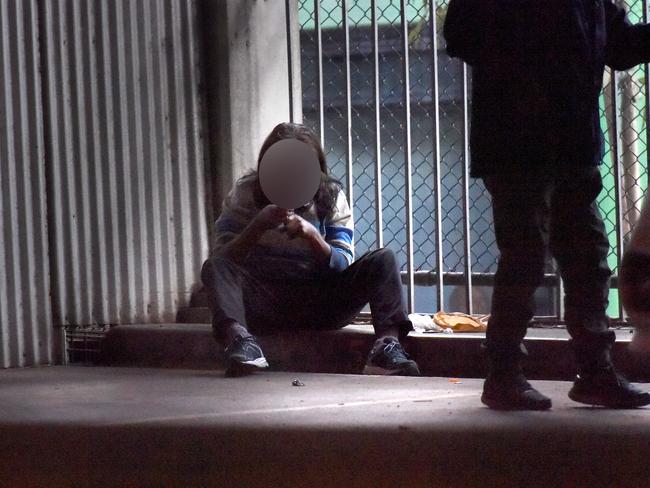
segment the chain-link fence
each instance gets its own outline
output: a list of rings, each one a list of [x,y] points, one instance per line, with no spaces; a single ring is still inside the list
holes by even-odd
[[[298,0],[299,10],[303,121],[322,135],[330,171],[344,183],[354,209],[357,255],[383,245],[395,251],[402,266],[406,294],[411,311],[428,312],[440,309],[488,314],[498,253],[493,231],[489,197],[481,181],[468,178],[468,137],[471,73],[462,63],[446,55],[442,29],[447,3],[428,0]],[[647,182],[647,65],[607,78],[602,100],[602,119],[608,145],[603,168],[605,189],[599,200],[611,241],[610,265],[616,271],[622,248],[638,213]],[[547,276],[537,295],[537,316],[558,320],[561,315],[560,285],[550,261]],[[631,19],[636,22],[646,19],[646,0],[627,0]],[[611,297],[610,315],[622,317],[615,288]]]

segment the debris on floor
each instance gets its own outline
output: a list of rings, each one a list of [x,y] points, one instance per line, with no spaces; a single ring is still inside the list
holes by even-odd
[[[292,382],[292,386],[300,387],[304,387],[306,385],[299,379],[294,379]]]

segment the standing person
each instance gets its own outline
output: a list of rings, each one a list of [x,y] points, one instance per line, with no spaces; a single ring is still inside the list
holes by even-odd
[[[413,328],[405,309],[399,272],[394,254],[388,249],[374,250],[354,261],[352,214],[340,184],[328,175],[324,152],[317,136],[307,127],[296,124],[282,123],[277,125],[263,143],[258,160],[258,166],[267,150],[275,143],[284,139],[295,139],[311,146],[318,158],[321,172],[321,183],[313,201],[293,213],[270,203],[262,191],[257,170],[238,180],[225,200],[221,214],[216,223],[216,244],[202,271],[202,279],[210,294],[215,339],[225,346],[228,376],[240,376],[269,366],[252,332],[268,333],[281,329],[332,329],[345,327],[369,302],[377,340],[369,354],[364,373],[419,376],[418,366],[404,351],[400,342]]]
[[[521,361],[526,352],[522,342],[535,309],[533,295],[543,278],[547,248],[556,259],[565,289],[565,320],[578,366],[578,374],[568,396],[576,402],[613,407],[634,407],[650,404],[650,395],[629,384],[614,368],[609,354],[616,335],[608,327],[607,309],[610,273],[606,259],[610,244],[595,200],[603,187],[598,166],[604,153],[599,117],[599,100],[605,66],[620,71],[650,60],[650,25],[630,25],[623,10],[609,0],[450,0],[444,31],[449,55],[466,61],[472,68],[471,176],[482,178],[491,196],[496,238],[500,252],[485,346],[489,367],[481,401],[493,409],[549,409],[552,401],[533,388],[522,373]]]

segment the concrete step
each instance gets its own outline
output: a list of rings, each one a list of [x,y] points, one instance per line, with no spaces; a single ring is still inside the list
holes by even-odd
[[[53,367],[0,371],[0,450],[0,487],[284,487],[288,488],[505,487],[637,488],[650,486],[650,409],[608,410],[579,405],[566,398],[571,383],[542,381],[533,384],[553,399],[553,410],[546,412],[496,412],[480,404],[481,380],[469,379],[451,382],[446,378],[390,378],[373,376],[300,374],[304,387],[291,386],[296,373],[270,373],[235,379],[225,378],[217,371],[84,367]]]
[[[105,365],[202,369],[218,369],[224,366],[223,352],[212,337],[210,324],[169,324],[123,325],[111,328],[102,344],[101,363]],[[258,341],[263,348],[273,370],[324,373],[361,373],[374,338],[371,325],[350,325],[338,331],[308,331],[286,332],[271,336],[258,336]],[[411,333],[405,342],[405,347],[419,365],[424,376],[434,376],[479,378],[484,376],[484,358],[480,348],[485,336],[481,333],[434,334],[428,333]],[[575,374],[575,364],[567,343],[569,336],[564,328],[531,328],[525,341],[530,354],[525,366],[527,375],[533,379],[570,380]],[[650,358],[633,355],[627,350],[631,335],[630,330],[617,330],[618,340],[612,352],[618,368],[633,381],[650,381]]]

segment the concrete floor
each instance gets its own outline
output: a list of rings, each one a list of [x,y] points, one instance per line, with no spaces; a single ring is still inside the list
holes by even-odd
[[[0,371],[0,486],[313,486],[504,486],[587,487],[650,486],[650,409],[618,411],[587,407],[571,402],[566,395],[571,383],[539,381],[533,383],[554,399],[554,409],[549,412],[492,412],[480,404],[481,379],[399,378],[297,373],[268,373],[228,380],[218,371],[82,367],[54,367]],[[298,377],[306,386],[291,386]]]

